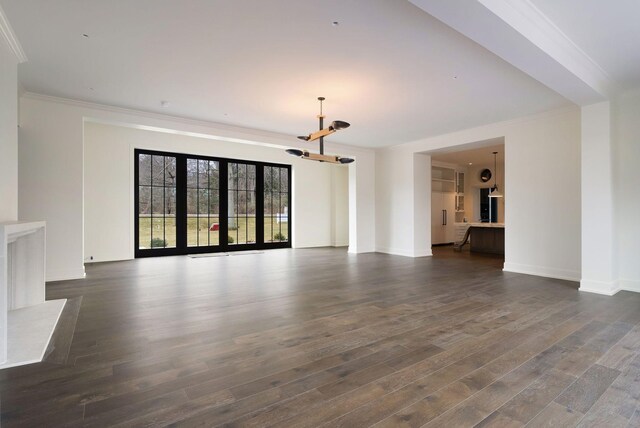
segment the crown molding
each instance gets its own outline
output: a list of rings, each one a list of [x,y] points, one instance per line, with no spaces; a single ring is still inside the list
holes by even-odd
[[[538,47],[600,94],[609,98],[616,90],[616,84],[601,66],[588,55],[575,43],[548,17],[529,0],[478,0],[481,4]]]
[[[0,39],[4,40],[7,45],[16,58],[19,64],[27,61],[27,57],[4,12],[4,11],[0,5]]]
[[[182,117],[97,103],[36,93],[27,91],[21,95],[22,99],[33,100],[66,105],[92,111],[83,116],[85,121],[122,126],[131,126],[135,128],[151,130],[162,132],[172,132],[202,138],[213,138],[233,142],[248,143],[279,148],[285,148],[296,147],[297,138],[292,135],[239,126]],[[327,148],[352,156],[375,153],[375,149],[330,142],[325,144]],[[99,111],[127,116],[126,120],[116,120],[110,117],[102,117],[94,112]],[[161,126],[150,126],[142,125],[140,118],[166,122]],[[177,125],[207,129],[206,133],[200,132],[176,131],[181,127]],[[230,135],[243,135],[243,138],[230,137]],[[265,141],[278,141],[274,144]]]
[[[264,131],[252,128],[247,128],[215,122],[203,120],[187,118],[185,117],[128,108],[68,98],[49,95],[27,91],[21,95],[22,98],[66,105],[80,108],[103,111],[107,112],[172,122],[192,126],[211,128],[232,132],[239,131],[246,133],[252,133],[256,135],[268,135],[272,137],[285,138],[295,138],[295,136],[276,133],[269,131]],[[94,119],[91,116],[84,119]]]

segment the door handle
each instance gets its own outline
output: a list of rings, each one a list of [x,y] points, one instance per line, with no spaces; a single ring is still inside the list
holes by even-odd
[[[447,225],[447,210],[444,210],[444,225]]]
[[[445,210],[442,210],[442,221],[441,225],[445,225]]]

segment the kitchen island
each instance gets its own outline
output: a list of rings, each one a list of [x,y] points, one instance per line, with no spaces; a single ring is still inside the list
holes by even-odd
[[[504,255],[505,250],[504,241],[504,235],[505,223],[470,223],[470,251],[475,252],[487,253]]]

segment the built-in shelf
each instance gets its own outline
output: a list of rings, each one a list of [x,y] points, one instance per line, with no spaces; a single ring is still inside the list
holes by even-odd
[[[443,180],[448,181],[455,182],[455,170],[451,168],[436,166],[432,166],[432,180]]]

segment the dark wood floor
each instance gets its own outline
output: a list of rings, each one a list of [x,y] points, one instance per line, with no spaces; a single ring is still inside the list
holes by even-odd
[[[394,427],[531,426],[640,426],[640,295],[623,292],[611,298],[578,292],[575,283],[501,272],[500,258],[453,253],[450,248],[440,248],[435,257],[415,259],[378,254],[349,255],[341,249],[277,250],[262,254],[214,258],[173,257],[88,265],[86,280],[48,284],[47,298],[71,298],[70,311],[58,336],[74,335],[70,347],[59,345],[48,362],[0,371],[2,426],[162,426],[170,424],[189,426],[286,426]]]

